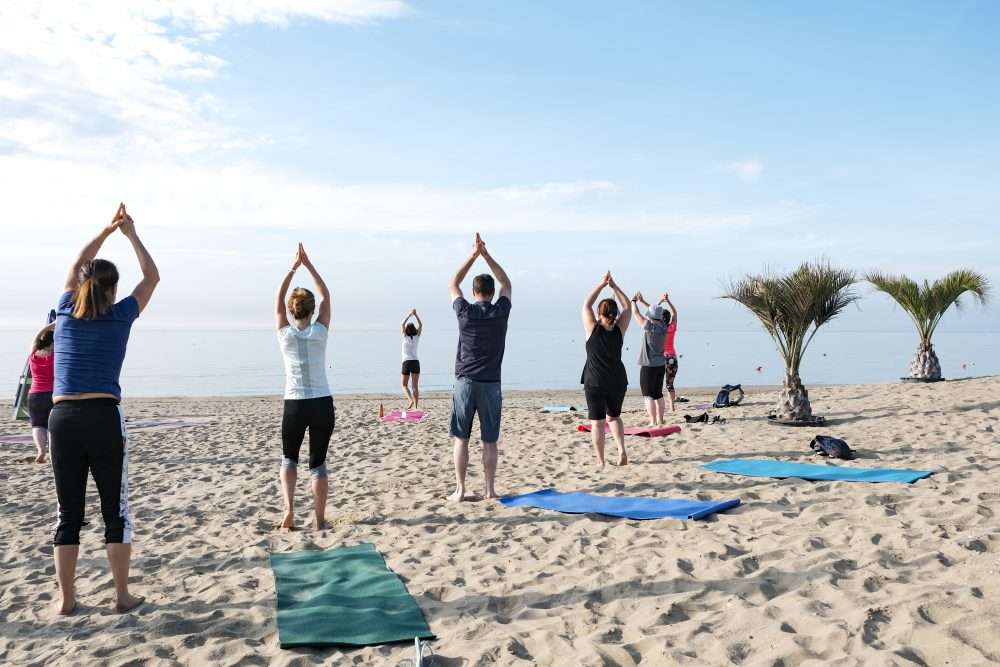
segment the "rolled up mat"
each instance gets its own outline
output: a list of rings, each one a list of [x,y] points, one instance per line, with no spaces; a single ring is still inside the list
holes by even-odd
[[[585,411],[586,407],[570,405],[546,405],[541,410],[542,413],[557,413],[576,412]]]
[[[278,635],[281,647],[348,645],[361,646],[434,637],[427,624],[421,611],[398,576],[387,567],[383,558],[374,545],[368,543],[326,550],[310,550],[287,553],[272,553],[270,558],[276,586]]]
[[[406,417],[404,418],[401,410],[393,410],[387,414],[381,419],[385,422],[395,422],[416,423],[420,423],[429,416],[429,412],[420,410],[410,410],[406,412]]]
[[[681,431],[680,427],[676,425],[665,425],[667,426],[645,427],[629,427],[624,429],[624,434],[645,437],[664,437]],[[580,432],[591,432],[591,423],[578,424],[577,430]],[[604,429],[606,433],[610,431],[610,427],[604,421]]]
[[[32,444],[34,441],[32,435],[8,435],[4,436],[0,436],[0,444]]]
[[[799,463],[757,459],[720,459],[700,466],[704,469],[721,473],[760,477],[785,478],[798,478],[810,480],[869,482],[873,483],[886,482],[909,483],[930,476],[935,471],[924,471],[909,469],[877,468],[867,468]]]
[[[564,493],[551,489],[543,489],[532,493],[502,497],[499,502],[508,506],[534,507],[566,513],[592,513],[639,520],[663,518],[697,519],[738,506],[740,502],[739,498],[721,501],[701,501],[677,499],[665,499],[637,496],[605,496],[583,493]]]

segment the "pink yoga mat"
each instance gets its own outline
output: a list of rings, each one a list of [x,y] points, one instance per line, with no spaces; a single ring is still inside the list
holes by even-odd
[[[666,425],[668,426],[646,427],[629,427],[624,429],[624,435],[633,435],[643,437],[664,437],[681,431],[680,427],[676,425]],[[591,432],[591,423],[585,423],[578,426],[577,430],[581,432]],[[609,426],[604,421],[604,429],[606,433],[610,430]]]
[[[404,420],[401,410],[393,410],[383,417],[383,422],[395,422],[420,423],[429,416],[429,412],[420,410],[409,410]]]

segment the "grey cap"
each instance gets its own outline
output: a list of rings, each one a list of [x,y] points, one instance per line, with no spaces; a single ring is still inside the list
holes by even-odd
[[[647,317],[656,320],[662,320],[663,318],[664,308],[658,305],[651,307],[647,312]]]

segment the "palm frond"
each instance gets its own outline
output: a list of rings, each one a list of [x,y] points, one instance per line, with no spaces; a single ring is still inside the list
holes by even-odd
[[[758,275],[749,275],[731,282],[725,294],[720,297],[736,301],[752,312],[775,342],[785,362],[787,372],[797,374],[803,355],[817,330],[834,318],[850,304],[859,298],[850,287],[855,281],[854,272],[832,268],[827,262],[803,263],[789,274],[780,275],[769,272]]]
[[[974,271],[962,269],[950,273],[932,283],[925,280],[922,286],[906,276],[898,276],[874,272],[868,274],[866,278],[876,289],[889,295],[911,318],[914,322],[923,345],[930,345],[932,335],[944,315],[951,306],[961,307],[961,297],[968,292],[981,304],[986,304],[992,288],[984,275]]]

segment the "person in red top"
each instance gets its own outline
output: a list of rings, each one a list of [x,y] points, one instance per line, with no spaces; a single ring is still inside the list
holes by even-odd
[[[42,329],[33,339],[29,363],[32,381],[28,396],[28,410],[32,433],[37,452],[35,463],[46,463],[48,448],[48,426],[49,414],[53,406],[52,396],[54,377],[53,331],[54,323]]]
[[[671,412],[675,411],[675,402],[676,396],[674,382],[678,369],[678,359],[675,347],[675,338],[677,327],[677,309],[671,301],[668,294],[664,292],[658,304],[666,304],[671,312],[664,318],[667,323],[667,330],[663,350],[666,361],[665,384],[668,393]]]

